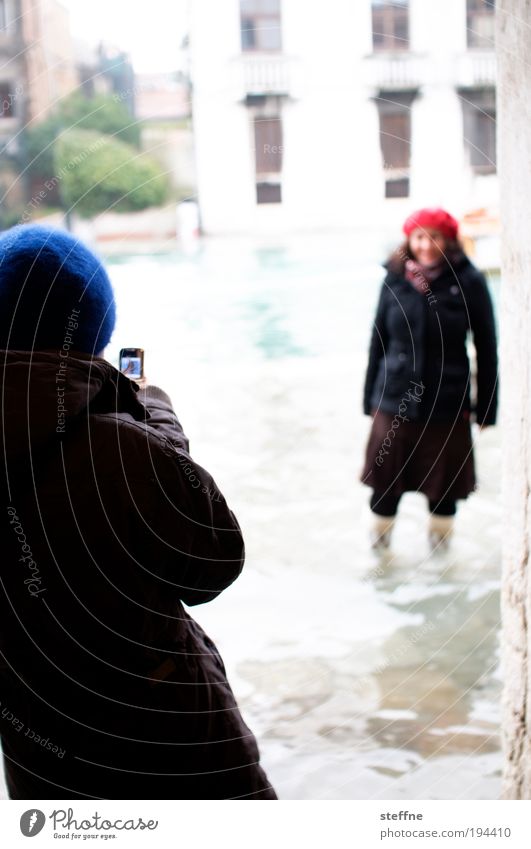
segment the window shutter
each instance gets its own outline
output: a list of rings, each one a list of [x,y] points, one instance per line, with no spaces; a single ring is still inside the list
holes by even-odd
[[[257,117],[254,124],[255,128],[256,170],[257,174],[263,174],[280,173],[282,169],[282,124],[280,118],[265,118]]]

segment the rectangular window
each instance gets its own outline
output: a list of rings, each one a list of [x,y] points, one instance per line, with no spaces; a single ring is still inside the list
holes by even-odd
[[[494,49],[495,29],[495,0],[467,0],[467,43],[469,48]]]
[[[495,173],[496,169],[496,115],[494,110],[490,111],[483,110],[476,113],[475,126],[476,142],[471,151],[471,164],[476,173]]]
[[[385,187],[385,198],[407,198],[410,194],[410,182],[408,177],[386,180]]]
[[[380,142],[384,164],[385,180],[385,196],[389,198],[394,197],[409,197],[409,172],[411,160],[411,135],[412,131],[411,112],[412,103],[415,96],[415,92],[386,92],[382,91],[376,99],[379,114]]]
[[[281,51],[281,15],[280,0],[240,0],[241,34],[242,51],[246,52],[255,51]]]
[[[461,90],[460,95],[463,108],[464,128],[464,141],[468,156],[470,166],[476,174],[491,174],[496,172],[496,112],[495,93],[494,89],[480,89],[476,90]]]
[[[282,122],[279,116],[274,117],[268,116],[254,115],[254,125],[256,180],[257,203],[281,203],[281,180],[283,153],[283,143]]]
[[[14,109],[15,99],[13,91],[13,86],[8,83],[0,83],[0,120],[14,117],[15,113]]]
[[[256,183],[256,198],[258,204],[271,203],[281,203],[281,185],[278,183]]]
[[[374,51],[392,51],[409,49],[409,5],[408,0],[372,0],[372,19],[373,47]]]

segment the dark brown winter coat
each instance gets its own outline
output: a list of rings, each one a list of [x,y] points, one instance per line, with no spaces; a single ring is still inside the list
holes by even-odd
[[[244,550],[240,527],[211,476],[190,458],[187,440],[164,392],[153,387],[141,391],[105,360],[72,351],[61,361],[56,351],[2,353],[2,484],[4,492],[0,538],[2,555],[0,573],[0,727],[10,797],[17,799],[116,798],[211,799],[225,798],[276,799],[260,765],[256,741],[241,717],[216,647],[183,607],[211,601],[237,578],[243,566]]]

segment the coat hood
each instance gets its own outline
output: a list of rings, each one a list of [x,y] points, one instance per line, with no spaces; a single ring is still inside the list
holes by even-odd
[[[4,461],[26,456],[67,436],[69,426],[89,413],[130,413],[134,419],[145,421],[150,414],[136,397],[137,386],[104,359],[77,351],[61,352],[57,350],[33,351],[0,351],[0,397],[1,425],[0,442]]]

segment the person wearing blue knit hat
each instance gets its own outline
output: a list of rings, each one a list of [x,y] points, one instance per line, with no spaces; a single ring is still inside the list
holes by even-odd
[[[24,224],[0,235],[0,484],[4,495],[0,526],[0,700],[3,709],[0,731],[8,792],[11,799],[277,799],[259,760],[257,742],[242,718],[215,645],[183,607],[211,601],[239,576],[245,559],[240,526],[210,475],[191,458],[187,439],[166,393],[152,385],[142,389],[102,357],[115,326],[116,310],[112,287],[101,261],[72,234]]]
[[[112,335],[117,317],[113,290],[106,270],[96,255],[77,239],[68,233],[35,225],[20,225],[0,235],[0,348],[26,350],[54,348],[61,345],[64,337],[65,321],[72,308],[79,316],[74,345],[76,350],[96,355],[104,350]]]

